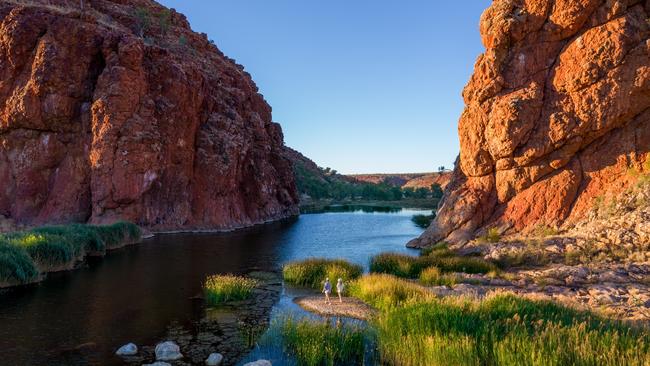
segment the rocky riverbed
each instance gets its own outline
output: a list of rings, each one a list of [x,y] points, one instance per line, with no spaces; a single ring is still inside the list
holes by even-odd
[[[273,272],[252,272],[247,275],[259,280],[262,284],[255,289],[252,297],[247,300],[229,303],[219,307],[205,309],[205,316],[190,327],[176,324],[170,326],[165,336],[161,338],[160,342],[171,341],[179,346],[182,359],[167,362],[174,366],[205,365],[205,360],[213,353],[219,353],[223,355],[222,366],[235,365],[255,344],[257,340],[269,326],[271,310],[279,299],[282,289],[281,274]],[[155,362],[156,356],[155,352],[156,344],[141,346],[137,355],[121,357],[127,365],[138,365]]]

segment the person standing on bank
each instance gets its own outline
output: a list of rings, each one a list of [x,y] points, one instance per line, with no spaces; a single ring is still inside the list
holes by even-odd
[[[325,294],[326,300],[328,304],[331,304],[330,298],[330,294],[332,289],[331,282],[330,284],[329,278],[326,278],[324,285],[323,292]]]
[[[341,278],[339,278],[337,282],[336,288],[340,303],[342,303],[342,294],[344,290],[344,286],[343,282]]]

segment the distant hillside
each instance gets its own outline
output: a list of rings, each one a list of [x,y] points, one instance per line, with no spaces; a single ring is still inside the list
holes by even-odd
[[[438,184],[444,190],[451,180],[452,172],[443,172],[439,173],[432,173],[424,175],[423,176],[414,178],[402,185],[402,188],[414,188],[431,187],[432,184]]]
[[[442,195],[442,189],[432,189],[431,185],[441,177],[439,173],[408,174],[396,175],[369,175],[351,176],[339,174],[336,170],[321,167],[299,152],[286,146],[284,154],[293,164],[295,178],[300,197],[301,203],[314,200],[354,201],[359,200],[386,201],[400,201],[404,199],[433,199],[437,201]],[[417,179],[417,181],[408,186],[402,186]],[[426,185],[430,180],[431,184]],[[443,179],[446,183],[448,179]],[[426,177],[435,177],[430,179]]]
[[[386,174],[367,174],[347,175],[350,177],[359,181],[376,184],[386,184],[396,186],[403,188],[430,188],[432,184],[439,184],[443,190],[451,179],[451,172],[445,172],[431,173],[408,173]]]

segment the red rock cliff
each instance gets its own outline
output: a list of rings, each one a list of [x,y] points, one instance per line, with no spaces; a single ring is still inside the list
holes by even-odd
[[[496,227],[503,233],[525,232],[538,225],[555,226],[568,225],[583,216],[591,207],[596,197],[618,194],[633,182],[630,172],[642,170],[650,148],[650,1],[620,0],[495,0],[482,16],[480,29],[486,52],[477,59],[474,73],[463,94],[467,106],[459,120],[460,160],[440,208],[437,219],[421,238],[411,242],[410,246],[424,246],[444,239],[454,242],[464,242],[483,232],[488,227]]]
[[[259,93],[249,74],[219,51],[205,36],[192,32],[184,16],[148,0],[86,0],[82,9],[79,0],[2,0],[0,7],[0,215],[25,224],[78,221],[105,222],[124,218],[155,230],[234,228],[297,214],[297,196],[290,163],[282,156],[283,138],[280,126],[271,120],[271,109]]]

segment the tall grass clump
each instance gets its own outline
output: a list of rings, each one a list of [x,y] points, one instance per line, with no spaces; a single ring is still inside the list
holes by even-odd
[[[89,252],[104,252],[106,248],[105,243],[98,233],[97,227],[88,225],[78,224],[70,224],[72,225],[49,226],[41,227],[33,229],[32,232],[40,234],[51,235],[57,235],[65,237],[69,242],[80,250],[82,249]]]
[[[125,243],[125,242],[139,240],[141,236],[140,228],[135,224],[127,222],[117,222],[111,225],[95,226],[92,227],[103,241],[107,249],[111,249]]]
[[[430,298],[434,295],[425,288],[414,283],[386,274],[371,274],[362,277],[349,285],[349,293],[353,296],[358,298],[378,309],[384,310],[410,303],[422,301]]]
[[[457,276],[452,274],[446,274],[442,273],[438,267],[432,266],[425,269],[420,273],[419,280],[422,285],[431,286],[452,286],[460,281]]]
[[[40,269],[45,270],[54,267],[58,267],[70,263],[80,254],[82,249],[80,246],[61,235],[33,232],[19,232],[9,233],[4,235],[5,240],[10,244],[25,251]]]
[[[371,258],[370,263],[370,272],[391,274],[403,278],[417,278],[422,270],[427,267],[426,258],[420,257],[416,257],[405,254],[388,252],[390,253],[381,253]]]
[[[0,238],[0,283],[7,285],[14,285],[23,284],[31,282],[37,278],[39,273],[33,261],[27,253],[22,249],[10,244]]]
[[[345,260],[338,259],[311,258],[304,260],[287,263],[283,268],[283,277],[286,282],[293,285],[300,286],[309,287],[317,289],[321,286],[327,277],[334,283],[338,278],[342,278],[345,283],[360,277],[363,272],[363,268],[359,265],[351,263]]]
[[[493,227],[488,229],[486,234],[478,238],[480,242],[495,243],[499,242],[501,240],[501,236],[499,231],[497,227]]]
[[[530,300],[510,294],[497,294],[482,300],[467,300],[455,298],[431,299],[393,308],[380,314],[372,323],[377,335],[380,356],[384,364],[415,365],[636,365],[647,365],[650,360],[650,333],[647,328],[635,328],[620,322],[604,319],[590,313],[572,309],[547,301]]]
[[[443,272],[461,272],[474,274],[479,273],[487,273],[498,270],[496,265],[480,257],[462,256],[458,256],[447,248],[439,248],[429,252],[428,255],[423,255],[418,257],[397,253],[382,253],[371,258],[370,265],[370,271],[376,273],[385,273],[404,278],[419,278],[421,273],[425,268],[434,266]]]
[[[299,365],[313,366],[330,365],[360,365],[364,363],[365,346],[366,336],[364,329],[358,326],[353,325],[333,326],[328,323],[320,323],[305,319],[297,320],[288,317],[280,321],[282,346],[285,354],[293,355]]]
[[[209,305],[214,306],[231,301],[236,301],[248,299],[251,295],[254,288],[258,285],[258,281],[254,279],[238,276],[227,274],[229,275],[212,275],[207,278],[204,285],[204,293],[206,301]]]
[[[448,248],[448,243],[444,242],[439,242],[435,244],[435,245],[421,249],[420,256],[433,256],[437,257],[452,256],[456,254]]]
[[[495,271],[498,271],[498,267],[494,264],[480,257],[464,256],[451,256],[449,257],[429,257],[427,262],[430,265],[438,267],[442,272],[460,272],[472,274],[484,274]]]

